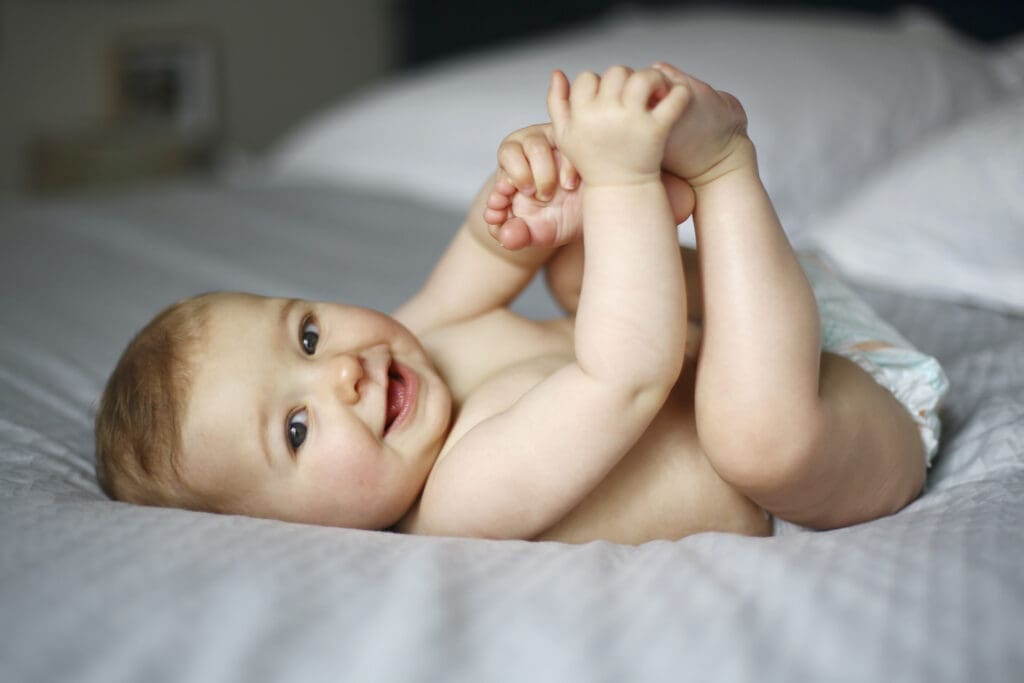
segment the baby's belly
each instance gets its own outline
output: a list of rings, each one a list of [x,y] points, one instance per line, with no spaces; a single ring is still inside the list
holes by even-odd
[[[693,409],[694,365],[687,361],[679,382],[663,408],[642,438],[598,487],[565,518],[538,538],[578,543],[601,539],[636,545],[652,539],[674,539],[704,531],[724,531],[750,535],[770,535],[772,523],[762,509],[722,480],[710,465],[699,443]]]

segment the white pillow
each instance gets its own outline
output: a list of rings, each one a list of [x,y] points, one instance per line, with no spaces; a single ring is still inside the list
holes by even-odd
[[[272,169],[285,178],[314,177],[346,184],[397,191],[463,210],[495,163],[495,151],[501,138],[515,128],[547,119],[544,100],[550,70],[601,70],[614,63],[645,65],[662,58],[738,96],[747,108],[766,183],[787,226],[795,233],[814,213],[848,192],[889,159],[933,130],[1003,97],[1006,86],[995,75],[988,53],[920,14],[887,19],[829,15],[675,12],[617,14],[601,22],[539,40],[463,58],[409,74],[325,111],[289,136],[272,155]]]
[[[1024,92],[1024,34],[1020,34],[1005,41],[994,50],[991,59],[993,71],[1002,82],[1004,87],[1015,92]]]
[[[1024,95],[976,116],[939,135],[873,179],[819,226],[810,237],[810,243],[825,252],[844,274],[859,281],[916,294],[963,301],[1024,314]]]

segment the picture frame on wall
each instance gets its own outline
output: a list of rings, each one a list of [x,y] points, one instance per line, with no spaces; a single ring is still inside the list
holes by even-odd
[[[207,171],[215,166],[223,125],[221,51],[215,31],[199,29],[155,30],[121,32],[112,38],[102,59],[108,97],[99,123],[75,129],[35,134],[28,145],[27,188],[36,193],[50,193],[87,187],[108,186],[166,178]]]
[[[122,128],[157,130],[171,133],[182,143],[192,147],[213,145],[219,136],[222,119],[220,47],[214,33],[206,30],[183,29],[126,32],[116,37],[111,50],[109,79],[110,95],[109,115],[112,123]]]

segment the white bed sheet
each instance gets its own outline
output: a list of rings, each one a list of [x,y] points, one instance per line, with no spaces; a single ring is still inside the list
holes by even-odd
[[[176,297],[215,288],[238,288],[300,296],[352,298],[387,310],[424,274],[447,240],[459,215],[416,203],[335,188],[248,184],[188,186],[0,207],[0,502],[0,656],[6,681],[507,680],[964,681],[1018,681],[1024,658],[1018,642],[1024,621],[1024,320],[992,311],[874,291],[864,293],[917,344],[942,359],[953,382],[944,441],[925,496],[900,514],[852,529],[764,539],[710,533],[631,548],[600,542],[578,547],[557,544],[411,537],[126,505],[105,499],[94,480],[91,423],[93,403],[124,342],[155,310]],[[523,304],[524,312],[545,316],[551,304],[535,290]]]

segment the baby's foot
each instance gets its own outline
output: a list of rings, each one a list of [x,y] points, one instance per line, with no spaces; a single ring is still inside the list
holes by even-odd
[[[663,168],[697,185],[707,181],[709,173],[728,170],[721,163],[739,149],[745,150],[750,146],[746,134],[747,118],[741,103],[731,94],[718,90],[664,62],[656,62],[653,67],[662,73],[669,82],[685,86],[689,92],[689,100],[685,110],[670,132],[666,143]]]
[[[538,199],[536,194],[528,195],[517,190],[510,180],[502,178],[497,181],[487,201],[487,209],[484,215],[486,222],[492,226],[492,234],[505,248],[515,250],[528,246],[553,247],[564,245],[578,238],[582,233],[582,197],[578,187],[570,191],[558,185],[549,200]]]
[[[491,235],[507,249],[516,250],[528,246],[553,247],[566,245],[582,236],[583,220],[581,186],[569,191],[559,187],[550,201],[542,201],[517,191],[510,181],[503,179],[496,182],[495,187],[488,199],[484,218],[491,227]],[[678,225],[692,214],[695,201],[694,193],[689,183],[671,173],[662,173],[662,180],[673,216]]]

